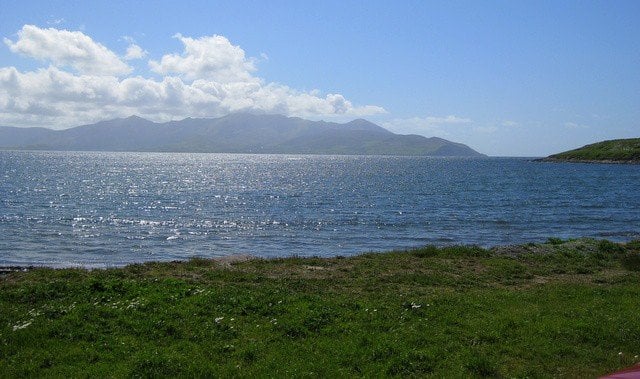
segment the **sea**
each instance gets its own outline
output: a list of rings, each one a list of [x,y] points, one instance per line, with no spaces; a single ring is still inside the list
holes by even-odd
[[[525,158],[445,158],[423,157],[206,154],[171,153],[0,151],[0,266],[31,266],[108,268],[149,261],[169,261],[243,254],[262,257],[314,256],[329,257],[414,248],[427,245],[473,244],[486,247],[544,241],[551,237],[566,238],[588,237],[624,241],[640,238],[640,165],[541,163]]]

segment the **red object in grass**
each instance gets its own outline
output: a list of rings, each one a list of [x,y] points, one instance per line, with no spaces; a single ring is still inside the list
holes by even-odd
[[[600,379],[640,379],[640,364],[633,366],[616,372],[600,377]]]

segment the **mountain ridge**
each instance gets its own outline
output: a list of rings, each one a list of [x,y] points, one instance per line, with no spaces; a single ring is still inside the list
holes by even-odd
[[[0,149],[106,151],[177,152],[237,153],[314,154],[363,155],[457,156],[484,156],[467,146],[436,137],[429,138],[416,135],[399,135],[363,119],[356,119],[346,123],[315,121],[280,115],[258,115],[247,113],[234,113],[218,118],[186,118],[182,120],[156,123],[135,115],[83,125],[61,130],[54,130],[40,127],[30,128],[0,127]]]

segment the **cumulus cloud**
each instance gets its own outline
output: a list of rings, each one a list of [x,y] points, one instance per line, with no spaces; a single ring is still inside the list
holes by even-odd
[[[304,117],[359,117],[386,112],[383,108],[371,105],[357,106],[340,94],[320,95],[318,91],[303,92],[278,83],[268,83],[254,75],[257,70],[254,59],[246,57],[245,52],[222,36],[194,38],[175,35],[184,45],[184,52],[167,54],[159,60],[149,62],[150,69],[161,76],[129,76],[131,68],[114,53],[81,32],[40,28],[26,25],[18,33],[18,41],[4,40],[11,51],[50,62],[50,66],[24,72],[14,67],[0,67],[0,124],[26,126],[40,125],[62,127],[135,114],[157,121],[164,121],[189,117],[218,117],[235,111],[256,111]],[[122,59],[142,59],[147,53],[128,38],[130,45]],[[69,66],[76,71],[68,71]]]
[[[135,44],[131,44],[127,49],[124,59],[127,60],[141,59],[145,57],[148,53],[148,52],[144,50],[139,46]]]
[[[220,83],[243,82],[258,80],[251,74],[256,70],[253,59],[246,59],[244,50],[237,46],[232,45],[228,39],[222,36],[216,35],[194,39],[177,34],[173,37],[181,41],[184,46],[183,54],[168,54],[163,56],[159,62],[155,61],[148,62],[153,71],[162,74],[177,74],[189,80],[198,79],[209,79]]]
[[[65,66],[73,68],[82,74],[105,75],[121,75],[130,73],[132,69],[114,53],[101,44],[93,41],[90,37],[79,31],[71,31],[52,28],[43,29],[33,25],[25,25],[17,34],[18,38],[15,42],[5,37],[4,42],[12,52],[41,60],[48,61],[57,66]]]

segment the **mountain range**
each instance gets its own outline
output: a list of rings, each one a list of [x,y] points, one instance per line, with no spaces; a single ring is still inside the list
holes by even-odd
[[[427,156],[483,156],[466,145],[435,137],[428,138],[417,135],[401,135],[393,133],[371,122],[361,119],[342,124],[322,121],[314,121],[278,115],[262,115],[237,113],[218,118],[189,118],[179,121],[157,123],[135,116],[121,118],[60,130],[37,128],[0,127],[0,149],[90,151],[190,152],[238,153],[392,155]]]

